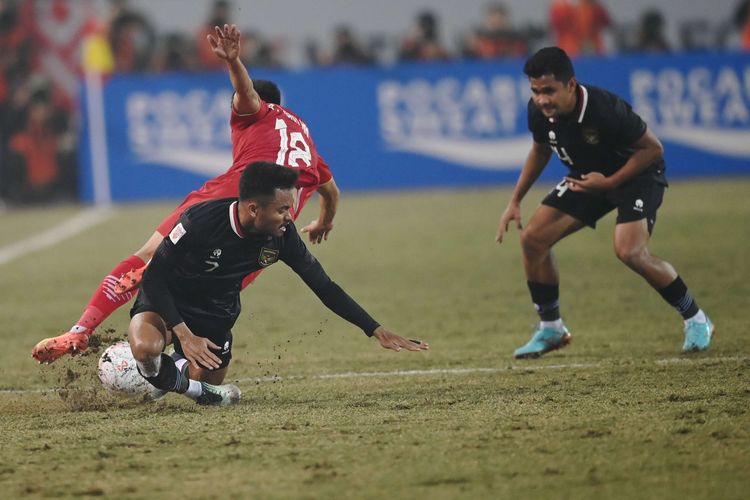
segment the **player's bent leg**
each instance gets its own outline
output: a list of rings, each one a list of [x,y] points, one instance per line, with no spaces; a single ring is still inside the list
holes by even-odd
[[[614,251],[619,260],[631,269],[640,275],[653,287],[658,290],[665,287],[677,277],[677,273],[671,264],[656,256],[651,254],[648,248],[650,238],[646,218],[640,220],[622,223],[618,223],[615,228],[614,243]]]
[[[562,321],[559,312],[559,279],[552,248],[558,241],[584,227],[584,223],[554,207],[541,205],[534,213],[521,234],[521,242],[523,250],[525,269],[532,300],[541,320],[529,341],[521,347],[515,350],[514,355],[516,359],[536,358],[548,352],[564,347],[571,342],[571,334]]]
[[[680,313],[684,321],[684,340],[682,351],[686,353],[702,351],[708,349],[715,330],[714,325],[703,311],[699,307],[675,269],[670,263],[650,253],[647,247],[650,237],[646,219],[616,224],[614,246],[617,257],[624,263],[644,278],[664,299],[668,303]]]
[[[523,252],[524,263],[527,279],[534,282],[547,283],[558,283],[558,273],[551,248],[563,238],[583,228],[585,224],[556,208],[541,204],[536,210],[527,223],[521,234],[521,244]]]
[[[40,362],[51,363],[67,354],[75,355],[87,351],[89,337],[99,325],[117,309],[128,302],[133,297],[132,292],[119,295],[114,292],[113,288],[117,280],[123,273],[132,268],[141,266],[144,262],[137,256],[133,255],[119,263],[102,281],[92,295],[83,313],[74,326],[67,332],[59,336],[43,339],[32,350],[32,356]]]
[[[128,340],[134,358],[140,367],[145,367],[145,373],[149,375],[154,375],[159,369],[155,367],[159,362],[155,359],[159,358],[167,344],[169,336],[166,325],[161,317],[156,312],[146,311],[135,314],[131,320],[128,331]]]

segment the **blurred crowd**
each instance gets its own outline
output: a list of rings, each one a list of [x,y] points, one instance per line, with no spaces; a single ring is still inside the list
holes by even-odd
[[[79,29],[71,31],[71,18],[79,16],[85,3],[62,0],[0,0],[0,203],[57,201],[76,198],[77,134],[77,87],[82,71],[81,52],[89,65],[104,73],[162,72],[181,71],[194,72],[222,69],[222,62],[214,56],[205,40],[215,25],[231,24],[233,8],[228,0],[214,0],[203,24],[193,33],[158,33],[146,15],[132,8],[126,0],[110,0],[109,12],[105,19],[91,10],[79,20]],[[363,65],[462,60],[490,60],[526,56],[543,45],[557,44],[573,56],[613,53],[689,51],[734,48],[750,51],[750,0],[738,0],[734,18],[717,24],[700,18],[679,26],[679,45],[670,44],[665,34],[665,18],[657,7],[643,12],[636,23],[624,25],[611,17],[604,0],[549,0],[547,23],[540,25],[520,25],[513,22],[512,14],[503,3],[489,3],[477,16],[478,24],[449,44],[442,35],[439,13],[428,9],[415,14],[411,27],[399,40],[381,36],[359,37],[352,26],[341,25],[335,30],[330,41],[308,41],[304,51],[308,66]],[[270,40],[257,30],[244,28],[241,59],[250,67],[283,68],[288,45],[282,40]],[[65,25],[74,35],[69,41],[50,40],[40,16]],[[94,41],[89,47],[84,46],[83,39]]]

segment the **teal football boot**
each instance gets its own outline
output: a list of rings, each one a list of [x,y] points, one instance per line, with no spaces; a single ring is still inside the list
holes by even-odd
[[[218,385],[214,385],[204,382],[200,382],[202,389],[202,394],[195,400],[199,405],[210,406],[226,406],[235,404],[239,402],[241,397],[241,392],[239,388],[231,384]]]
[[[682,350],[684,353],[704,351],[709,347],[711,339],[715,330],[714,326],[710,320],[706,316],[706,322],[702,322],[689,320],[686,322],[684,330],[685,338]]]
[[[570,343],[572,338],[571,334],[563,324],[562,329],[548,328],[544,328],[539,325],[528,343],[514,351],[514,358],[519,359],[532,358],[536,358],[548,352],[564,347]]]

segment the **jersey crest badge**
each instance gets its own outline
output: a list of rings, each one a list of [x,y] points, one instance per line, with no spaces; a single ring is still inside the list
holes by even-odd
[[[277,261],[279,257],[279,250],[263,247],[260,252],[258,260],[259,264],[263,267],[269,266]]]
[[[598,131],[596,129],[588,128],[584,128],[582,131],[583,140],[584,140],[586,144],[593,145],[599,144],[600,140]]]

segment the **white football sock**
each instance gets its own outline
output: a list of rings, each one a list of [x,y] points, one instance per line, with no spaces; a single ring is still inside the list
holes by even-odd
[[[199,381],[189,379],[189,385],[188,390],[183,395],[195,400],[202,394],[202,387]],[[183,366],[188,363],[188,360],[184,358],[181,358],[177,360],[176,359],[175,364],[178,370],[178,371],[182,372]]]
[[[202,393],[202,388],[201,383],[195,380],[191,379],[189,381],[189,386],[188,390],[183,394],[192,399],[197,399]]]
[[[693,321],[702,323],[706,323],[707,319],[705,313],[701,310],[703,309],[699,309],[697,313],[693,316],[684,321],[686,323],[689,321]]]
[[[560,330],[564,327],[563,322],[561,318],[558,319],[553,321],[541,321],[540,324],[542,328],[548,328],[558,330]]]

